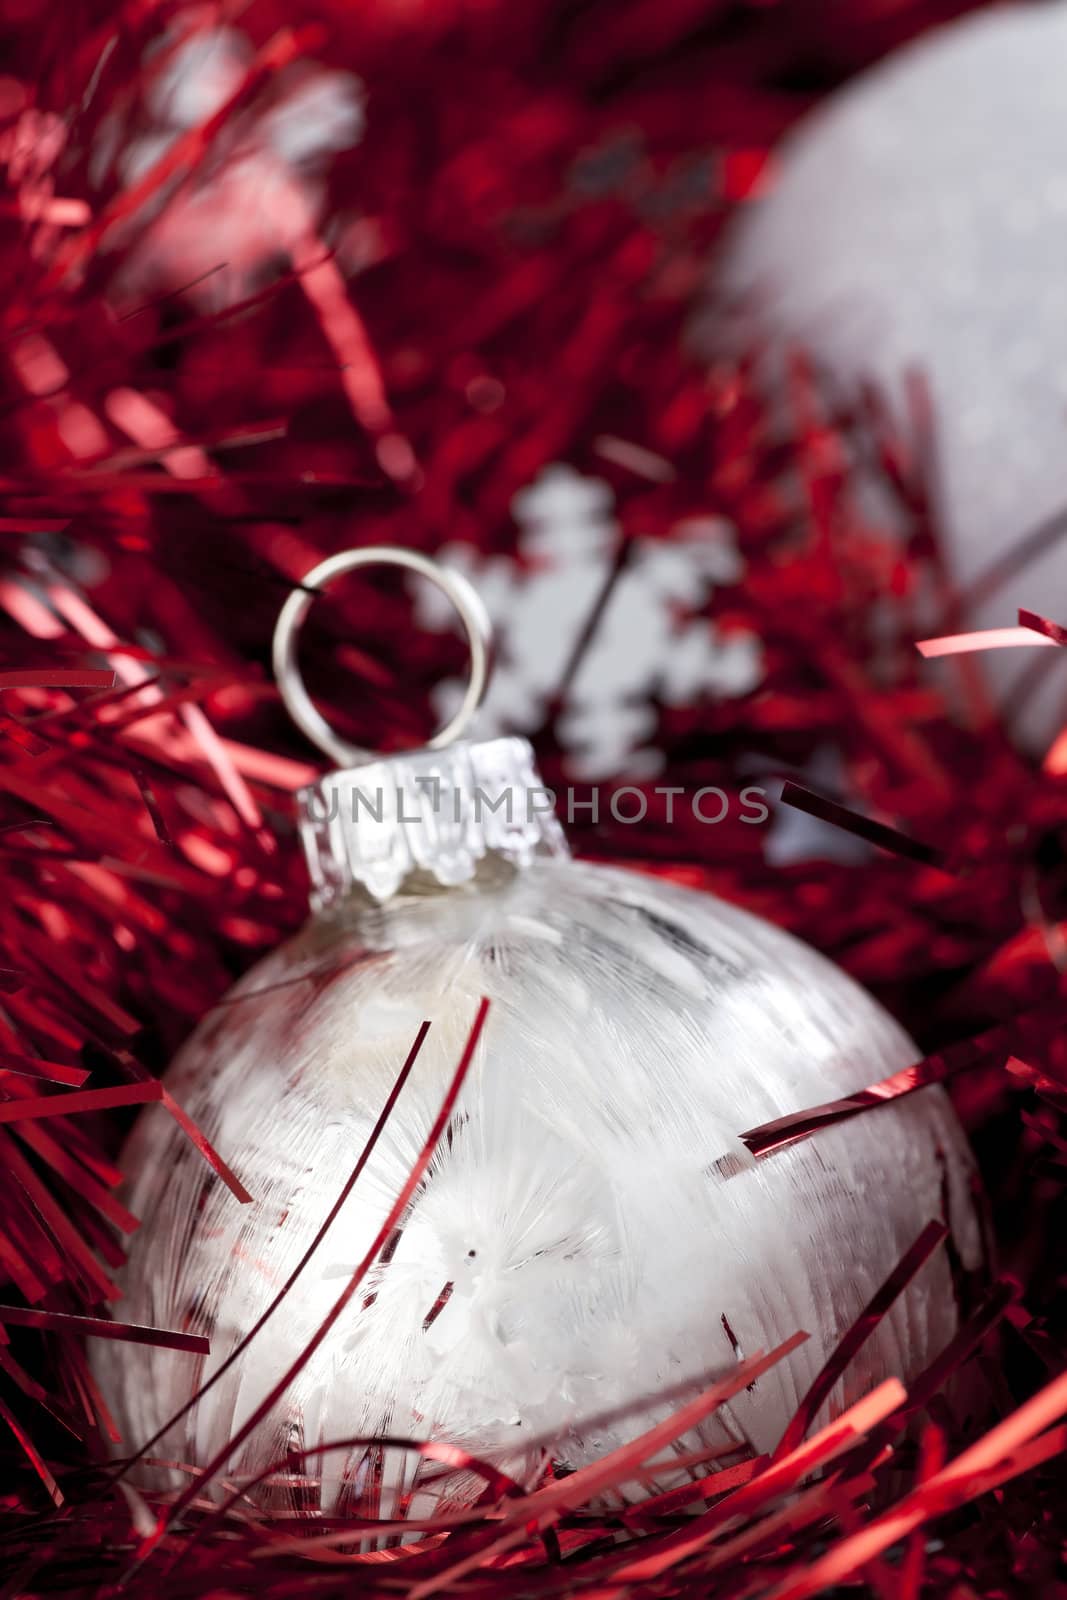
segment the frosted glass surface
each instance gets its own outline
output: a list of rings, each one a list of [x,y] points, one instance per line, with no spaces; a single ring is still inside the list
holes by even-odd
[[[202,1464],[250,1413],[316,1328],[378,1229],[431,1127],[483,994],[492,1010],[458,1109],[391,1249],[276,1410],[225,1471],[232,1481],[295,1449],[359,1434],[449,1438],[524,1479],[537,1473],[546,1437],[552,1458],[576,1467],[674,1409],[655,1396],[729,1366],[803,1328],[811,1340],[705,1426],[701,1439],[771,1448],[825,1356],[927,1221],[947,1211],[966,1262],[979,1255],[965,1142],[944,1095],[932,1089],[755,1163],[736,1136],[759,1122],[865,1086],[913,1060],[918,1052],[898,1026],[845,976],[792,938],[721,901],[625,872],[546,859],[524,872],[316,922],[254,969],[201,1024],[166,1080],[256,1198],[240,1206],[158,1106],[144,1113],[128,1146],[129,1204],[146,1220],[132,1241],[122,1318],[210,1334],[210,1358],[98,1341],[97,1367],[131,1448],[152,1433],[231,1352],[297,1261],[346,1181],[424,1017],[432,1025],[412,1076],[368,1168],[293,1292],[236,1366],[152,1454]],[[945,1251],[935,1254],[850,1368],[832,1408],[892,1372],[907,1377],[944,1345],[957,1320]],[[324,1459],[321,1507],[355,1510],[375,1471],[382,1475],[381,1515],[411,1486],[416,1457],[392,1448],[379,1463],[361,1447]],[[429,1486],[422,1467],[412,1513],[477,1490],[457,1476]],[[283,1486],[260,1492],[275,1505],[309,1495]],[[630,1415],[603,1425],[583,1420],[628,1405]]]

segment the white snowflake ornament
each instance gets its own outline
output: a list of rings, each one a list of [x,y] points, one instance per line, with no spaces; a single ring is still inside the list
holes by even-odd
[[[737,583],[744,569],[731,528],[724,520],[692,518],[679,523],[666,541],[639,540],[613,585],[606,607],[568,685],[558,728],[573,776],[592,782],[625,771],[634,776],[653,776],[662,766],[662,754],[650,744],[657,723],[651,696],[657,691],[668,704],[685,705],[705,694],[733,697],[750,693],[762,679],[762,651],[754,635],[722,636],[712,620],[698,616],[678,622],[679,606],[697,613],[706,606],[716,583]],[[495,557],[483,563],[466,547],[450,546],[444,553],[449,563],[475,576],[502,643],[485,710],[486,727],[531,732],[543,721],[549,698],[559,689],[586,627],[612,575],[623,539],[609,485],[556,464],[514,498],[513,513],[519,528],[518,559]],[[446,627],[449,611],[428,593],[421,615],[426,626]],[[459,686],[446,682],[438,693],[441,710],[454,704]]]

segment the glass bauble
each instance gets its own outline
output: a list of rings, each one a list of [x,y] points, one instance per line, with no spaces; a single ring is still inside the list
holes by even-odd
[[[839,970],[783,932],[725,902],[642,875],[554,858],[518,866],[486,856],[465,884],[406,883],[380,907],[346,898],[254,969],[203,1022],[173,1065],[166,1083],[255,1196],[241,1206],[159,1106],[144,1112],[127,1150],[131,1206],[142,1218],[125,1275],[125,1319],[209,1334],[210,1357],[101,1340],[97,1366],[130,1449],[152,1434],[228,1356],[291,1271],[346,1182],[424,1018],[432,1027],[368,1168],[291,1294],[232,1368],[152,1454],[192,1465],[211,1459],[305,1346],[381,1225],[435,1118],[483,995],[491,1009],[459,1106],[399,1229],[338,1325],[223,1474],[232,1483],[322,1442],[354,1437],[446,1438],[528,1483],[548,1460],[577,1467],[675,1409],[678,1392],[803,1328],[811,1338],[701,1428],[699,1442],[772,1449],[819,1366],[928,1220],[945,1215],[965,1264],[980,1255],[966,1143],[944,1093],[931,1088],[755,1161],[738,1137],[743,1129],[862,1088],[916,1059],[916,1047],[879,1006]],[[422,1466],[411,1452],[358,1446],[307,1464],[319,1487],[260,1486],[259,1498],[337,1513],[359,1508],[372,1482],[382,1517],[407,1493],[412,1516],[479,1493],[483,1483]],[[942,1349],[958,1322],[948,1259],[942,1248],[929,1260],[848,1368],[823,1417],[892,1373],[907,1379]]]

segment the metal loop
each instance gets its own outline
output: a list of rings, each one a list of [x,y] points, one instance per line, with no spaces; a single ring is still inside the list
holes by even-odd
[[[295,723],[312,742],[344,768],[375,759],[377,753],[350,744],[338,736],[310,700],[296,661],[297,635],[315,596],[306,590],[322,586],[335,577],[361,567],[380,564],[398,566],[417,573],[436,585],[450,599],[464,626],[470,654],[470,676],[460,707],[447,724],[428,742],[426,749],[440,749],[450,744],[464,732],[484,697],[489,675],[490,620],[480,596],[462,575],[421,554],[400,547],[369,546],[338,553],[313,568],[303,581],[304,587],[291,593],[282,608],[274,632],[272,652],[274,672],[283,701]]]

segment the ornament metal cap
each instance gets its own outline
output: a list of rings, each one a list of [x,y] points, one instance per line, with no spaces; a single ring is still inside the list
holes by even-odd
[[[379,902],[391,898],[413,876],[425,873],[444,886],[472,880],[482,859],[495,855],[520,868],[542,853],[565,857],[569,852],[553,807],[552,793],[541,783],[530,744],[518,736],[477,742],[460,739],[480,705],[488,683],[491,626],[481,598],[464,577],[416,552],[389,546],[368,546],[336,554],[313,568],[282,608],[274,633],[273,665],[281,696],[296,724],[322,751],[343,764],[297,794],[299,830],[309,869],[312,907],[320,912],[336,905],[359,885]],[[312,704],[296,663],[297,636],[319,586],[358,567],[379,564],[402,566],[434,582],[454,604],[466,631],[470,654],[470,676],[459,710],[423,749],[386,758],[345,742]]]

